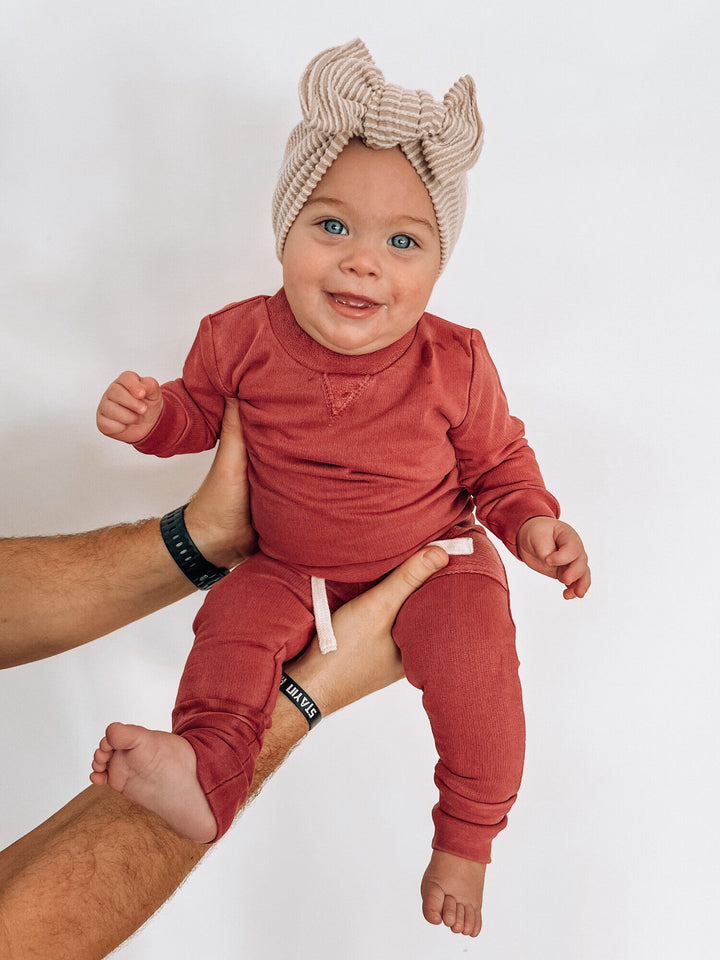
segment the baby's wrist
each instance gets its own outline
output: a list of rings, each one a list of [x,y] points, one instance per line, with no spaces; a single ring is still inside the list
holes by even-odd
[[[136,445],[145,443],[155,430],[159,423],[162,415],[163,406],[161,400],[161,406],[157,413],[157,415],[151,418],[144,418],[143,424],[146,428],[142,436],[133,441]]]
[[[539,515],[528,518],[524,521],[518,529],[516,537],[516,548],[519,556],[523,549],[527,549],[527,541],[530,536],[532,528],[537,526],[538,522],[542,523],[549,522],[554,525],[556,518],[548,516]]]

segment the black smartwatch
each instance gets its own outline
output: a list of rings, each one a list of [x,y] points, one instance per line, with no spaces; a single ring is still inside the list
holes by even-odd
[[[172,558],[186,577],[199,589],[207,590],[229,573],[228,569],[215,566],[205,559],[188,533],[184,519],[186,504],[161,517],[160,529],[163,540]]]

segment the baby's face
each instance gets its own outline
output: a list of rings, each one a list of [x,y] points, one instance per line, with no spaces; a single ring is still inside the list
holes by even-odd
[[[439,272],[440,256],[439,234],[432,204],[424,183],[399,148],[373,151],[358,141],[351,141],[332,165],[301,210],[288,233],[283,256],[283,275],[285,292],[298,324],[316,341],[337,353],[358,355],[376,351],[398,340],[418,322],[426,307]]]

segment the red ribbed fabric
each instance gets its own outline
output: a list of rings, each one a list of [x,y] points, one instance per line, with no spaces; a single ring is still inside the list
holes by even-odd
[[[558,516],[558,504],[546,490],[520,421],[511,416],[496,372],[480,334],[426,313],[406,336],[382,350],[361,356],[340,355],[324,348],[297,326],[282,290],[274,298],[257,297],[204,319],[180,380],[164,385],[164,414],[138,449],[163,456],[209,448],[217,441],[225,397],[238,397],[248,451],[253,515],[262,550],[212,589],[195,622],[196,639],[182,679],[172,727],[191,741],[198,758],[198,776],[223,835],[245,799],[254,764],[275,703],[283,660],[297,656],[313,635],[309,575],[324,577],[332,607],[356,595],[431,540],[468,533],[474,506],[479,520],[516,552],[516,531],[530,516]],[[395,632],[410,681],[421,688],[438,749],[435,847],[470,859],[489,860],[491,839],[504,826],[521,778],[524,735],[521,698],[503,566],[483,531],[474,532],[475,555],[452,558],[446,571],[419,590],[402,609]]]
[[[180,380],[162,386],[165,403],[161,419],[137,449],[163,457],[212,448],[219,433],[225,397],[238,397],[249,458],[253,520],[264,553],[328,580],[367,581],[384,575],[423,545],[471,516],[474,502],[478,519],[515,552],[517,531],[529,516],[558,516],[559,506],[545,488],[534,454],[526,442],[523,423],[510,415],[503,390],[480,333],[427,314],[402,339],[381,350],[361,356],[338,355],[315,342],[297,325],[282,290],[274,298],[259,297],[230,307],[203,320]]]
[[[503,828],[519,787],[524,753],[524,724],[514,634],[503,568],[495,550],[482,531],[474,530],[475,554],[451,558],[449,567],[432,577],[402,608],[394,630],[409,681],[423,690],[423,703],[431,723],[439,756],[435,777],[440,797],[433,813],[436,848],[482,862],[489,862],[492,838]],[[173,717],[173,731],[186,737],[196,751],[199,779],[218,824],[218,838],[226,832],[247,796],[255,761],[275,704],[283,662],[298,655],[314,634],[309,578],[259,553],[213,588],[195,621],[196,639],[183,676]],[[330,605],[333,610],[373,584],[327,582]]]

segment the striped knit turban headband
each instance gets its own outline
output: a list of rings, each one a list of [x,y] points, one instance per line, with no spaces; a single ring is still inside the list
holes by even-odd
[[[286,237],[297,215],[325,173],[351,139],[358,138],[372,149],[399,147],[423,180],[433,204],[440,236],[442,271],[458,238],[466,207],[466,171],[476,163],[482,147],[483,127],[476,104],[474,81],[467,75],[456,81],[440,103],[424,90],[409,90],[386,82],[362,41],[358,39],[323,52],[311,60],[302,77],[299,90],[303,118],[289,137],[273,201],[272,213],[277,255],[282,260]]]

